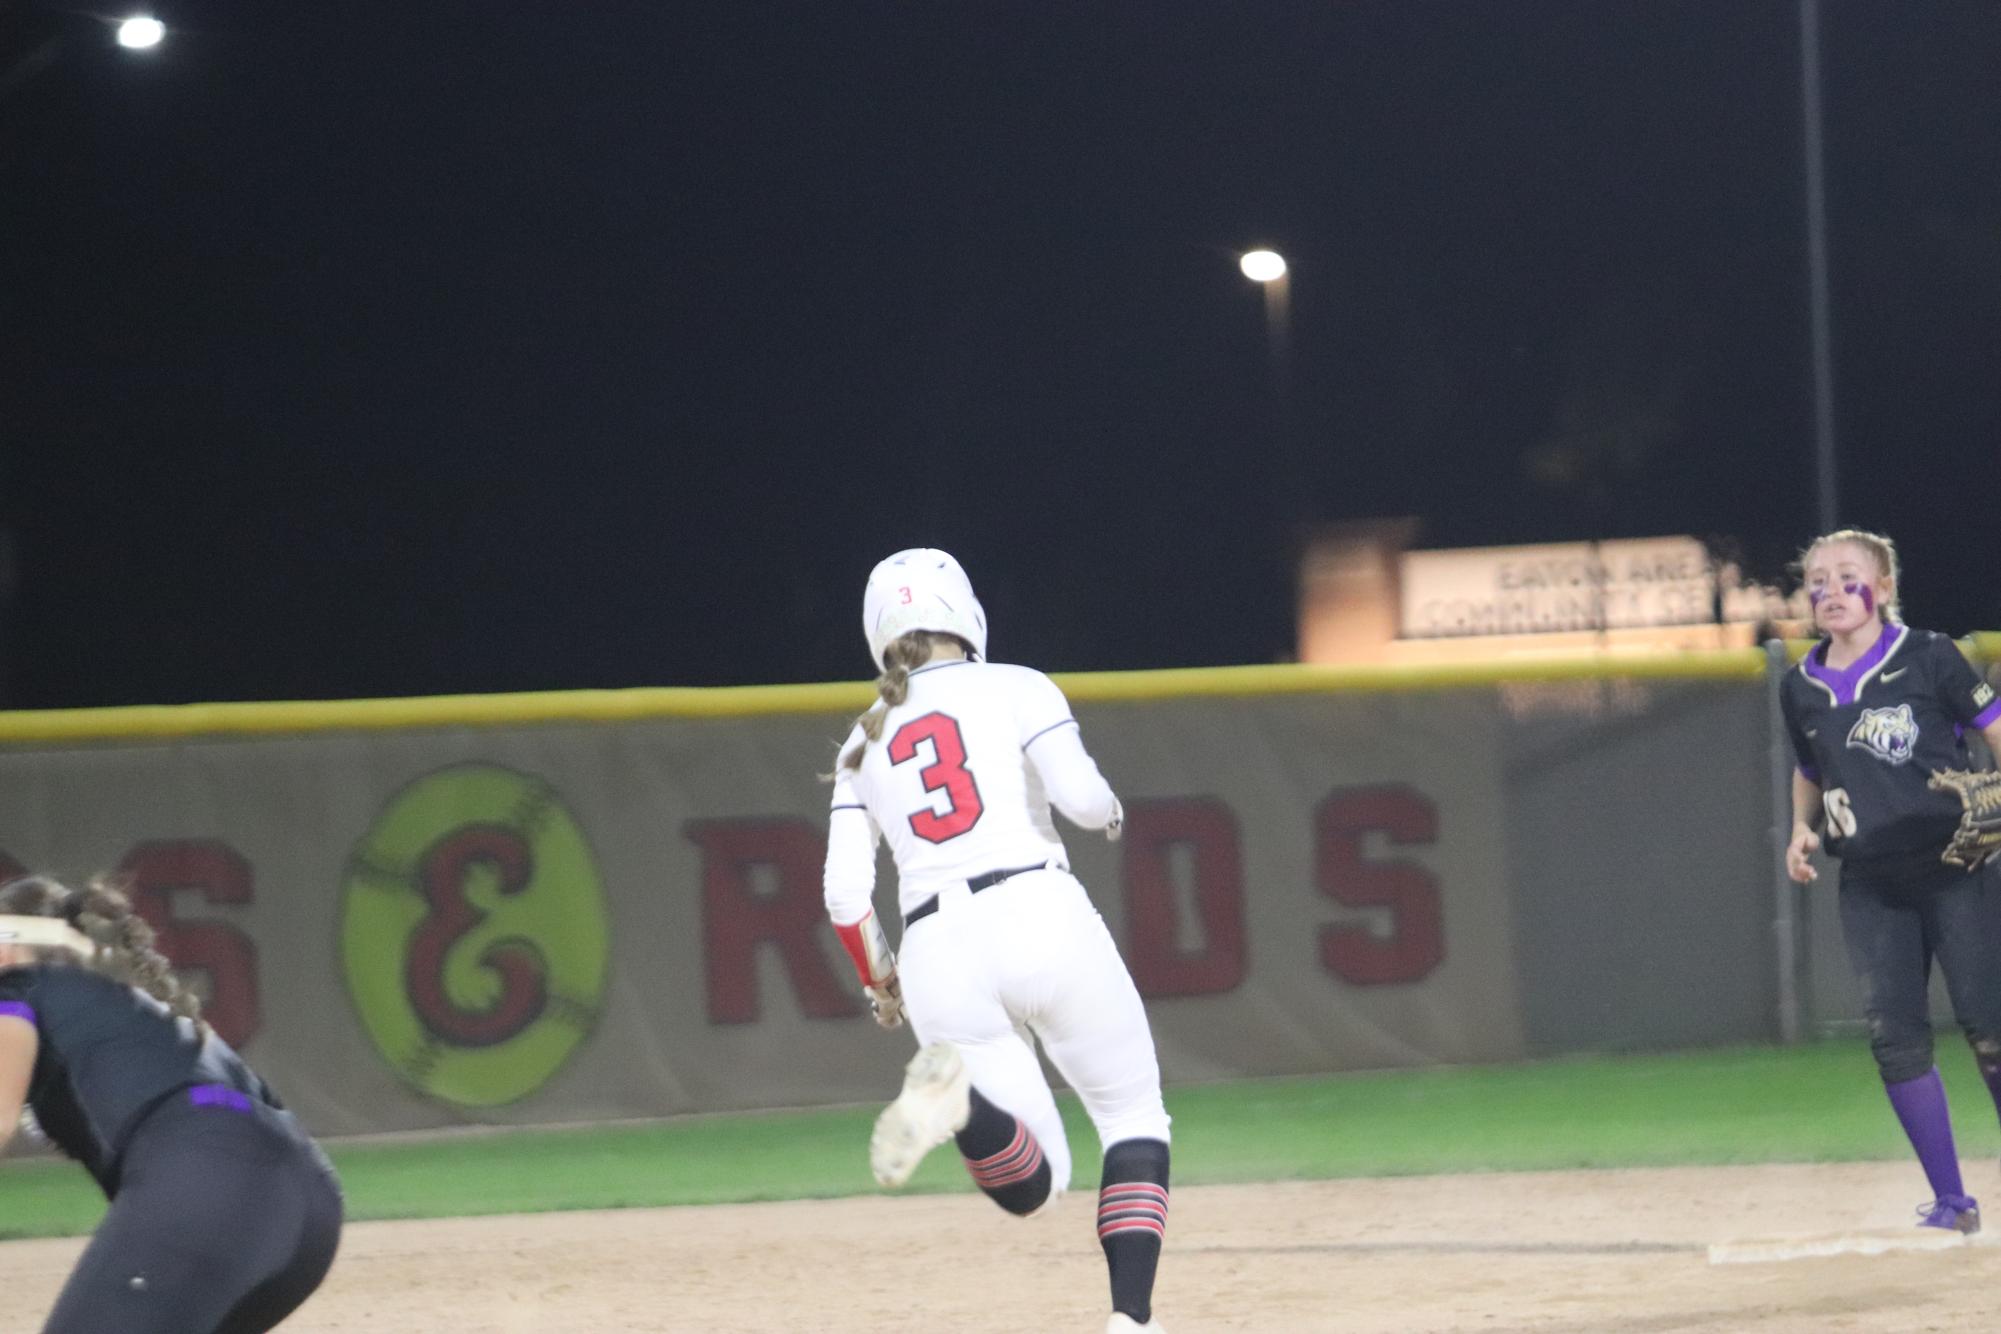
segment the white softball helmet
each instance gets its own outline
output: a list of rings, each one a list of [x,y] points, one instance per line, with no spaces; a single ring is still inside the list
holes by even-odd
[[[891,642],[912,630],[924,630],[955,635],[970,645],[974,658],[985,659],[987,644],[987,621],[963,568],[948,552],[930,548],[915,548],[897,552],[877,564],[869,577],[864,596],[863,622],[870,650],[878,669],[884,668],[884,652]]]

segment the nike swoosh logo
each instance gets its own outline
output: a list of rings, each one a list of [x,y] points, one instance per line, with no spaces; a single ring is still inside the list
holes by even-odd
[[[1880,679],[1882,682],[1887,683],[1904,674],[1909,668],[1903,668],[1896,671],[1883,674]]]

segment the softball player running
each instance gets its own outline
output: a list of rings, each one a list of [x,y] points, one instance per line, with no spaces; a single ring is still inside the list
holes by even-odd
[[[1038,671],[986,662],[987,622],[962,568],[943,551],[913,548],[884,559],[871,574],[864,597],[864,630],[878,668],[880,701],[863,715],[841,749],[834,781],[825,881],[828,912],[884,1027],[900,1026],[906,1009],[920,1046],[899,1096],[879,1117],[871,1144],[872,1169],[883,1185],[902,1186],[931,1148],[954,1138],[978,1187],[1010,1214],[1029,1216],[1070,1183],[1071,1159],[1059,1114],[1028,1034],[1033,1033],[1090,1114],[1104,1151],[1097,1228],[1109,1271],[1113,1310],[1107,1331],[1155,1330],[1150,1301],[1165,1228],[1169,1174],[1169,1124],[1144,1007],[1106,927],[1068,866],[1051,805],[1079,826],[1119,837],[1122,807],[1086,751],[1060,688]],[[901,961],[892,955],[872,907],[877,841],[886,837],[895,858],[903,929]]]
[[[341,1228],[342,1203],[330,1164],[263,1083],[205,1024],[123,896],[99,886],[80,891],[33,877],[0,887],[0,1145],[22,1121],[24,1103],[43,1135],[92,1174],[111,1204],[59,1297],[43,1334],[257,1334],[272,1329],[315,1290],[332,1264]]]
[[[1799,765],[1793,781],[1794,826],[1785,861],[1791,878],[1803,884],[1817,877],[1809,856],[1822,842],[1841,862],[1839,904],[1845,942],[1862,987],[1873,1052],[1889,1098],[1927,1176],[1934,1199],[1924,1210],[1923,1225],[1972,1233],[1980,1228],[1977,1202],[1964,1191],[1945,1096],[1934,1059],[1927,986],[1934,957],[1943,970],[1955,1014],[1972,1047],[1980,1073],[2001,1108],[2001,875],[1979,855],[1962,857],[1955,834],[1963,816],[1963,800],[1933,775],[1967,769],[1966,730],[1977,730],[2001,754],[2001,705],[1946,636],[1905,626],[1896,615],[1898,564],[1889,539],[1845,529],[1815,540],[1801,561],[1816,625],[1824,636],[1782,683],[1782,707]]]

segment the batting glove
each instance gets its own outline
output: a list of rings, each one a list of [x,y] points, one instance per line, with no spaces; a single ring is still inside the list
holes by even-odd
[[[899,978],[892,972],[883,982],[866,988],[875,1020],[884,1030],[893,1030],[902,1026],[904,1019],[904,1005]]]

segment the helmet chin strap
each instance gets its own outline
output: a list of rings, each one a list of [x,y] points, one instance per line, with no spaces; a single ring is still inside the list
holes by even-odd
[[[0,915],[0,945],[9,944],[59,949],[87,959],[96,953],[96,947],[88,938],[62,919],[39,916]]]

